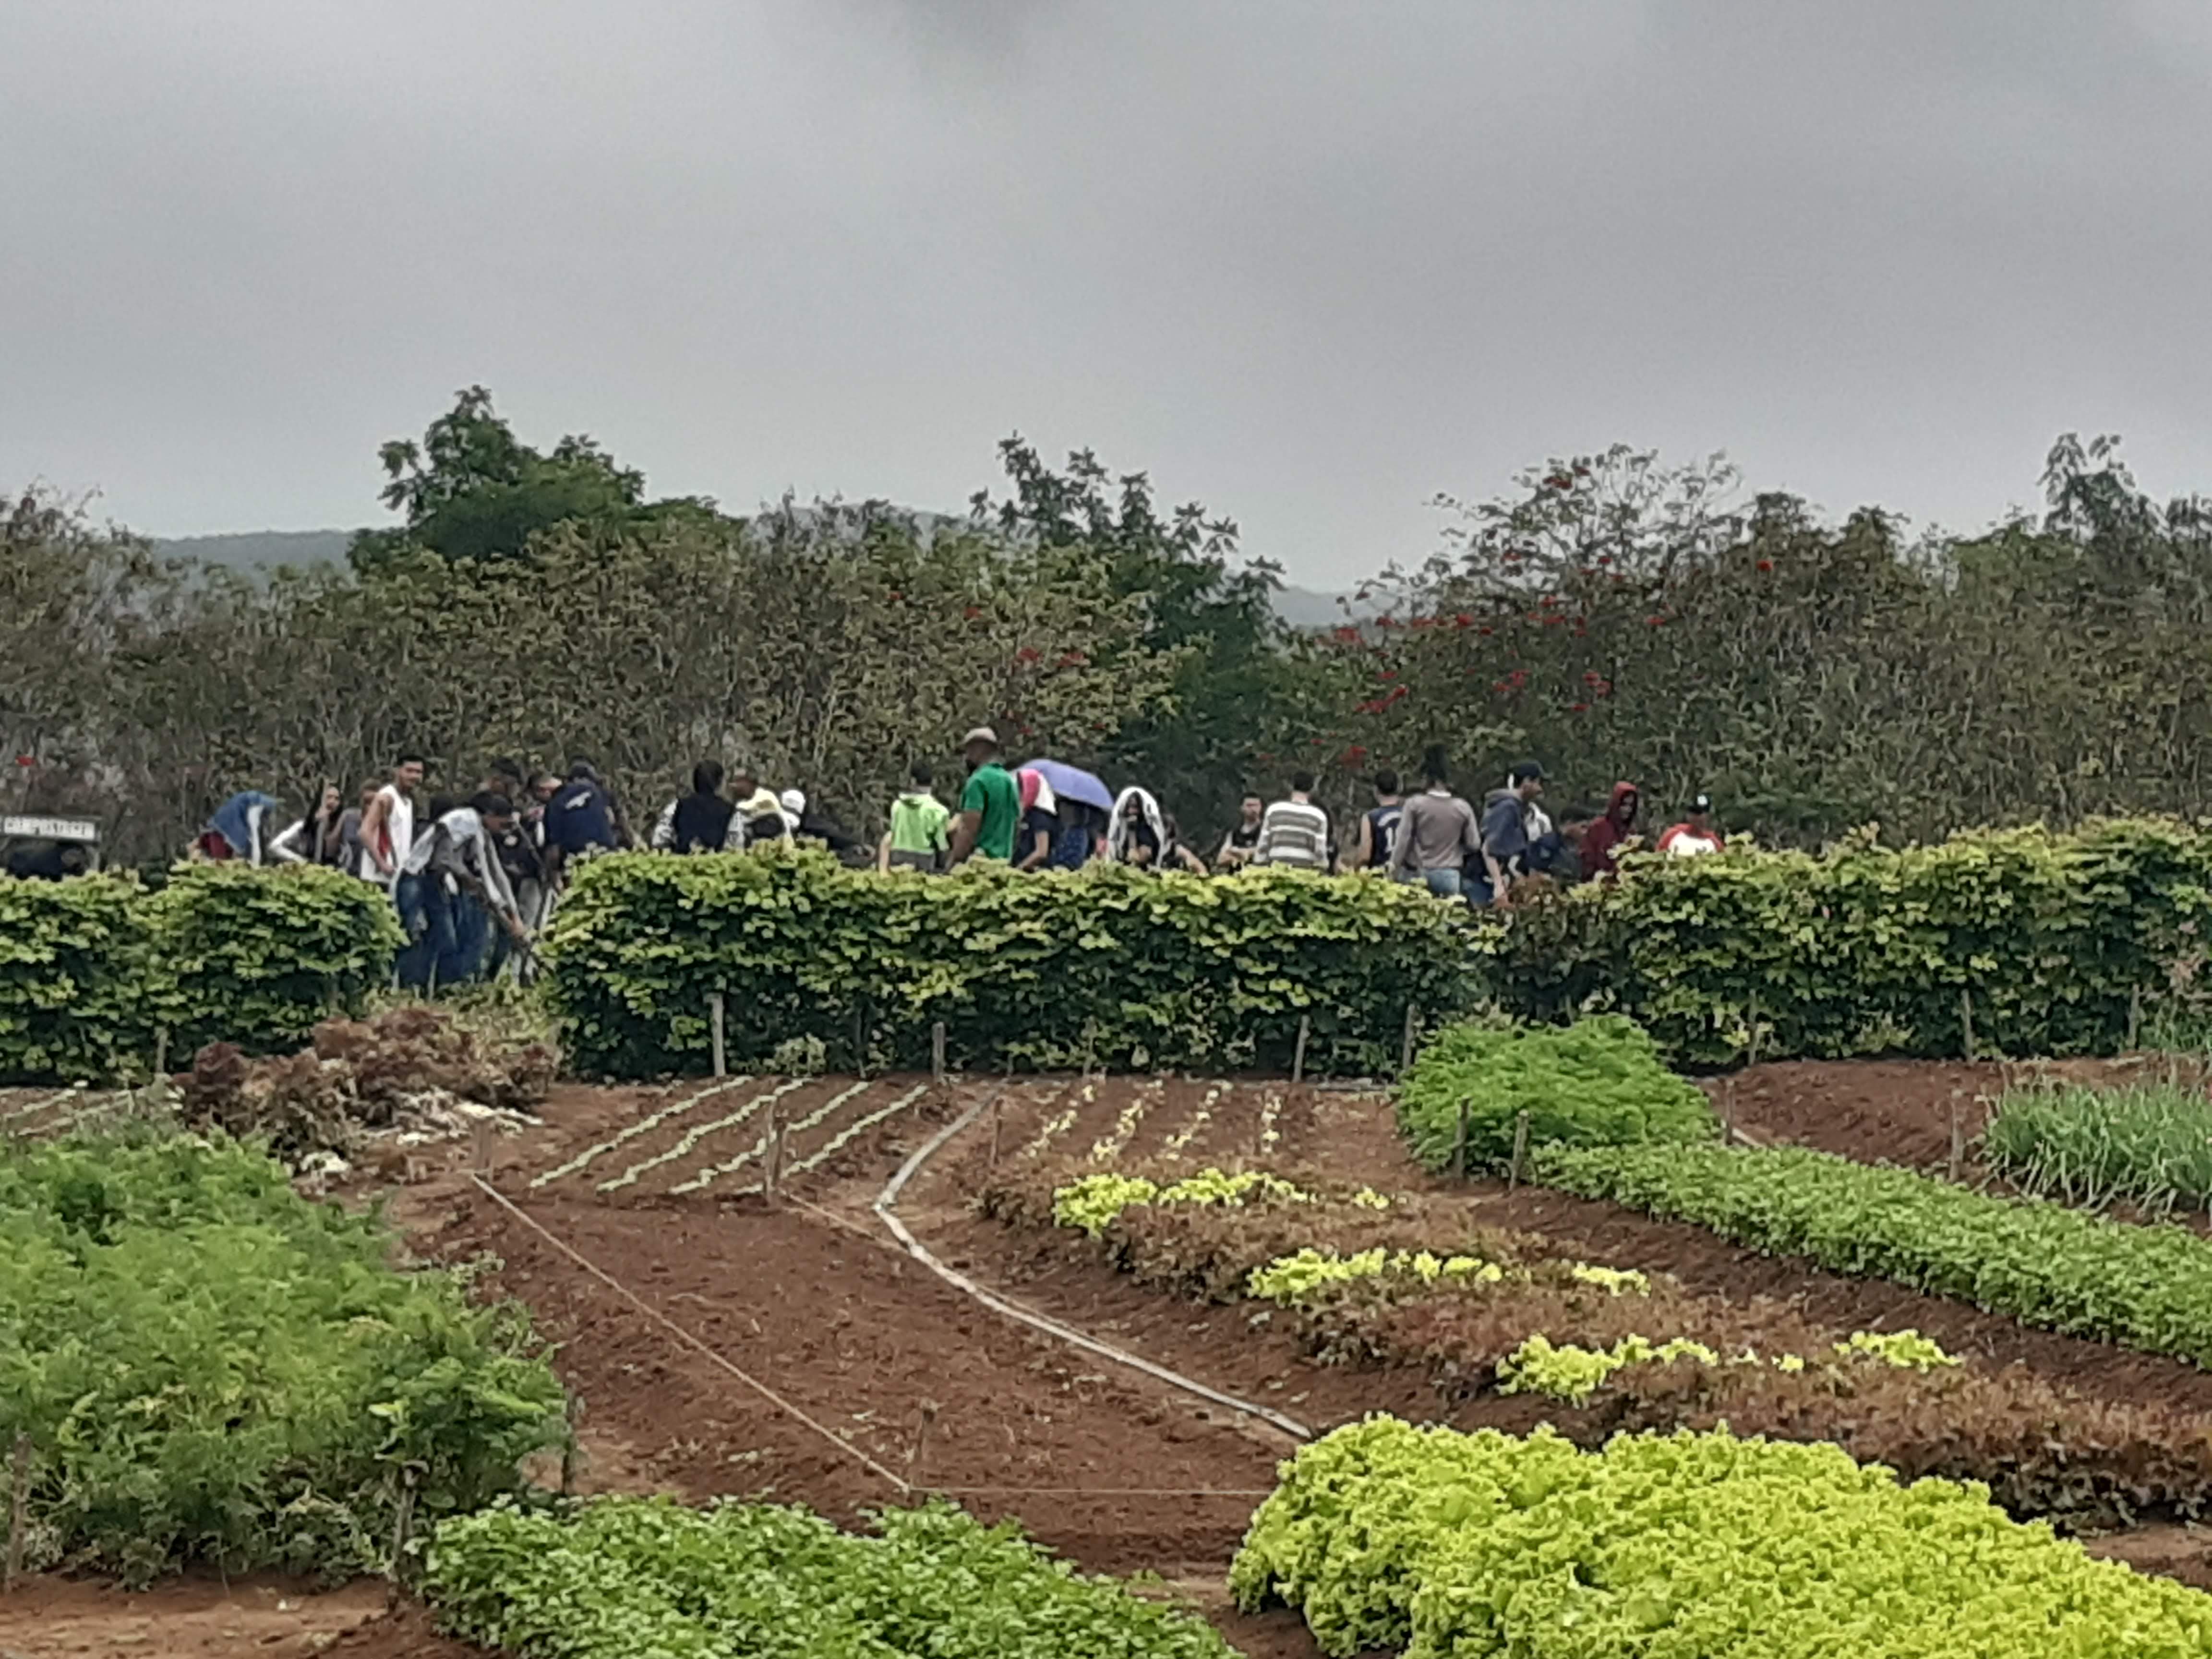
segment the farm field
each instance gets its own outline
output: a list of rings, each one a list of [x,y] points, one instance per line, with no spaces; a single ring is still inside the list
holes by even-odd
[[[1466,1430],[1600,1424],[1601,1414],[1540,1394],[1445,1388],[1421,1364],[1324,1364],[1293,1312],[1244,1299],[1203,1300],[1141,1280],[1079,1231],[979,1213],[983,1192],[1050,1187],[1073,1172],[1141,1170],[1164,1182],[1209,1169],[1265,1169],[1309,1188],[1403,1194],[1396,1216],[1372,1217],[1375,1243],[1531,1234],[1559,1259],[1672,1277],[1669,1308],[1745,1308],[1801,1342],[1915,1328],[1979,1372],[2073,1392],[2101,1410],[2159,1410],[2212,1419],[2212,1376],[2183,1362],[2036,1330],[1951,1301],[1757,1255],[1693,1227],[1547,1190],[1427,1176],[1408,1158],[1383,1095],[1262,1079],[929,1079],[903,1077],[697,1080],[654,1089],[558,1086],[526,1134],[430,1146],[404,1170],[363,1170],[351,1195],[385,1189],[415,1251],[440,1261],[496,1256],[489,1286],[523,1299],[559,1350],[555,1368],[581,1402],[582,1490],[801,1501],[841,1522],[922,1491],[946,1492],[982,1518],[1018,1516],[1034,1535],[1092,1571],[1157,1572],[1255,1659],[1318,1653],[1296,1614],[1237,1613],[1223,1589],[1229,1562],[1279,1464],[1301,1442],[1273,1417],[1317,1435],[1376,1410]],[[279,1584],[234,1589],[224,1613],[211,1585],[185,1579],[137,1598],[50,1580],[0,1610],[0,1648],[30,1659],[100,1652],[465,1656],[479,1650],[435,1635],[417,1607],[383,1615],[380,1586],[319,1596]],[[1735,1122],[1759,1138],[1933,1167],[1948,1154],[1952,1091],[1971,1101],[2002,1085],[1997,1068],[1887,1062],[1762,1066],[1736,1079]],[[1060,1322],[1271,1414],[1203,1399],[981,1304],[907,1253],[872,1210],[887,1179],[935,1135],[973,1113],[899,1193],[896,1216],[948,1269]],[[2173,1515],[2093,1543],[2094,1549],[2192,1583],[2212,1585],[2212,1547]],[[149,1618],[191,1610],[173,1647],[142,1646]],[[767,1198],[772,1118],[784,1127],[777,1201]],[[85,1109],[82,1100],[46,1106],[22,1128]],[[33,1103],[21,1091],[0,1095],[0,1115]]]

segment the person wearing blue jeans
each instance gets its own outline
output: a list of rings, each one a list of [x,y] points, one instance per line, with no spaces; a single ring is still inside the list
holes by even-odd
[[[528,939],[492,839],[512,825],[514,811],[507,797],[486,792],[441,816],[412,848],[395,888],[395,899],[410,942],[398,963],[401,987],[426,993],[439,987],[468,982],[483,969],[495,917],[518,945]]]
[[[1463,892],[1462,867],[1469,855],[1480,849],[1479,829],[1471,806],[1449,789],[1448,760],[1441,746],[1431,746],[1424,757],[1425,791],[1405,802],[1399,816],[1389,870],[1395,879],[1408,884],[1421,882],[1437,897],[1457,899]]]

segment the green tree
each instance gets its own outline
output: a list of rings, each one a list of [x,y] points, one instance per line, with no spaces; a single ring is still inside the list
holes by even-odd
[[[1158,795],[1194,841],[1210,837],[1233,822],[1237,798],[1275,769],[1274,752],[1286,746],[1285,635],[1271,601],[1280,578],[1273,562],[1240,556],[1237,524],[1191,502],[1162,514],[1146,473],[1111,474],[1088,449],[1070,453],[1064,471],[1054,471],[1018,434],[999,446],[1012,493],[1001,501],[981,491],[971,501],[974,520],[1045,550],[1074,552],[1103,569],[1114,595],[1142,604],[1142,634],[1120,648],[1177,661],[1167,697],[1117,723],[1097,721],[1093,747],[1101,765],[1113,778],[1142,783]]]
[[[349,551],[353,566],[365,574],[386,568],[413,550],[427,550],[457,562],[512,561],[526,556],[535,537],[559,525],[575,523],[616,530],[679,520],[711,520],[716,515],[713,501],[692,496],[647,502],[643,472],[621,465],[588,435],[565,435],[548,454],[521,442],[493,408],[491,392],[477,385],[458,393],[453,410],[430,423],[421,443],[401,438],[383,444],[379,455],[387,479],[380,499],[406,519],[404,526],[358,532]]]

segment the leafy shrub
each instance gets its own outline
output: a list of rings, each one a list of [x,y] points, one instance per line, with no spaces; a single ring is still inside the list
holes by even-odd
[[[1450,1027],[1425,1046],[1397,1092],[1399,1118],[1418,1159],[1432,1171],[1449,1168],[1454,1160],[1462,1108],[1466,1113],[1468,1168],[1501,1167],[1510,1159],[1520,1112],[1529,1113],[1529,1144],[1610,1145],[1650,1141],[1698,1141],[1717,1134],[1717,1123],[1705,1096],[1692,1085],[1667,1070],[1650,1038],[1632,1020],[1601,1015],[1559,1026],[1499,1026],[1470,1023]]]
[[[514,1484],[517,1460],[566,1436],[561,1392],[516,1310],[474,1309],[450,1275],[393,1271],[381,1224],[299,1199],[279,1166],[246,1147],[178,1139],[15,1146],[0,1152],[0,1445],[27,1431],[35,1449],[28,1513],[53,1558],[143,1580],[187,1562],[342,1573],[377,1569],[388,1547],[404,1474],[416,1480],[424,1521],[481,1504]]]
[[[103,1080],[144,1064],[152,1028],[143,993],[151,951],[150,931],[140,890],[128,878],[102,876],[53,883],[0,878],[0,1083]]]
[[[2170,819],[2098,822],[2071,836],[2036,828],[1960,834],[1938,844],[1887,850],[1857,836],[1820,855],[1736,851],[1706,860],[1631,856],[1620,881],[1579,887],[1518,908],[1485,934],[1491,988],[1504,1006],[1529,1019],[1548,1019],[1594,1005],[1632,1014],[1678,1063],[1734,1064],[1754,1048],[1762,1057],[1836,1057],[1886,1052],[1950,1057],[1964,1052],[1969,1006],[1977,1051],[2036,1055],[2115,1052],[2127,1038],[2139,1006],[2154,1012],[2169,995],[2173,971],[2203,961],[2212,891],[2212,835]]]
[[[1989,1166],[2033,1194],[2095,1207],[2122,1200],[2160,1214],[2181,1204],[2194,1208],[2212,1201],[2212,1103],[2202,1088],[2152,1082],[2113,1089],[2045,1084],[2007,1090],[1984,1138],[1984,1157]]]
[[[730,1062],[756,1068],[781,1042],[811,1036],[853,1064],[856,1030],[875,1062],[918,1066],[927,1060],[932,1023],[945,1023],[950,1055],[963,1065],[1039,1066],[1080,1061],[1141,1067],[1289,1065],[1302,1015],[1310,1017],[1310,1070],[1376,1071],[1395,1060],[1408,1005],[1443,1016],[1466,1007],[1474,990],[1465,913],[1389,882],[1267,871],[1216,879],[1108,866],[1034,876],[978,866],[939,878],[848,871],[823,854],[770,851],[742,855],[607,857],[580,868],[548,939],[552,995],[569,1053],[586,1069],[627,1077],[704,1069],[710,1053],[709,993],[726,993]]]
[[[299,1048],[320,1021],[339,1013],[360,1018],[371,992],[386,983],[404,935],[387,894],[373,884],[327,868],[300,865],[266,868],[224,862],[184,866],[148,904],[155,937],[155,988],[174,1053],[222,1040],[252,1053]]]
[[[1724,1359],[1719,1351],[1695,1340],[1677,1337],[1658,1345],[1635,1333],[1603,1349],[1556,1343],[1540,1333],[1529,1337],[1498,1364],[1498,1388],[1501,1394],[1532,1391],[1582,1404],[1618,1371],[1634,1366],[1668,1364],[1683,1358],[1704,1366],[1770,1364],[1784,1373],[1803,1373],[1808,1363],[1802,1354],[1781,1353],[1765,1358],[1747,1348]],[[1836,1360],[1874,1359],[1899,1369],[1925,1372],[1937,1366],[1956,1366],[1962,1362],[1915,1330],[1888,1334],[1859,1332],[1829,1347],[1829,1357]]]
[[[1998,1198],[1890,1166],[1869,1166],[1809,1149],[1730,1150],[1715,1146],[1655,1146],[1549,1150],[1535,1163],[1535,1178],[1566,1191],[1696,1224],[1765,1255],[1802,1256],[1835,1272],[1889,1279],[1929,1293],[1954,1297],[2032,1326],[2212,1364],[2212,1243],[2174,1225],[2133,1226],[2039,1200]]]
[[[1644,1659],[1700,1659],[1720,1653],[1843,1653],[1885,1659],[1970,1650],[1980,1659],[2180,1659],[2205,1651],[2212,1598],[2168,1580],[2144,1577],[2007,1518],[1980,1486],[1928,1479],[1903,1487],[1886,1468],[1858,1465],[1837,1447],[1739,1440],[1724,1432],[1619,1437],[1593,1454],[1546,1430],[1522,1440],[1487,1431],[1468,1435],[1376,1417],[1302,1447],[1258,1513],[1231,1573],[1231,1587],[1247,1608],[1276,1597],[1301,1610],[1322,1652],[1344,1659],[1366,1648],[1403,1650],[1407,1659],[1575,1659],[1632,1652]]]
[[[740,1652],[751,1659],[810,1659],[837,1654],[878,1659],[998,1659],[1012,1654],[1054,1654],[1071,1659],[1234,1659],[1220,1637],[1191,1614],[1137,1596],[1113,1580],[1080,1577],[1025,1540],[1011,1522],[988,1528],[945,1504],[878,1516],[878,1537],[850,1536],[799,1508],[724,1503],[701,1513],[662,1498],[605,1497],[563,1516],[524,1514],[507,1506],[447,1522],[429,1547],[425,1591],[452,1631],[523,1659],[715,1659]]]

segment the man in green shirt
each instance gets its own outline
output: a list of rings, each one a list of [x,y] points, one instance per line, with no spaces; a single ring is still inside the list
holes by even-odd
[[[967,733],[962,746],[970,770],[952,834],[949,866],[956,867],[975,854],[1007,862],[1012,857],[1021,814],[1017,782],[999,760],[999,740],[991,727],[978,727]]]
[[[949,846],[948,831],[951,812],[932,793],[933,773],[927,763],[915,762],[910,772],[914,787],[900,795],[891,809],[889,830],[880,845],[878,870],[886,873],[893,867],[917,869],[931,873],[941,869]]]

